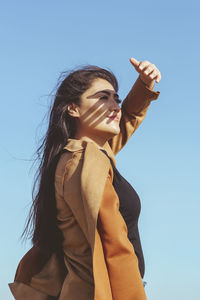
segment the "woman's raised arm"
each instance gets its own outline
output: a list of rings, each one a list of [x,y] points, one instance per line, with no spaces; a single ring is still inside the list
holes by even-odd
[[[158,70],[156,66],[147,61],[142,61],[140,62],[131,57],[130,61],[135,68],[139,75],[139,76],[132,88],[123,102],[121,107],[122,111],[122,115],[120,123],[120,133],[108,141],[110,146],[112,150],[115,155],[121,150],[128,140],[143,121],[149,108],[151,101],[157,99],[160,93],[153,91],[155,80],[157,83],[160,81],[161,77],[160,71]]]

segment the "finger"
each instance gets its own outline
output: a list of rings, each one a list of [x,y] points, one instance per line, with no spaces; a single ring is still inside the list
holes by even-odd
[[[155,79],[157,83],[161,80],[161,73],[160,74],[160,71],[158,75]]]
[[[145,75],[149,75],[150,73],[154,71],[155,67],[153,64],[150,64],[150,65],[143,69]]]
[[[158,76],[159,72],[157,69],[152,70],[154,71],[149,75],[149,78],[153,80]]]
[[[132,58],[134,57],[130,58],[130,61],[135,68],[139,67],[140,62],[134,58]]]
[[[157,70],[156,72],[156,70],[152,72],[149,77],[153,80],[157,81],[155,82],[158,83],[161,79],[161,73]]]
[[[144,61],[140,62],[139,66],[139,70],[142,71],[148,67],[151,63],[147,61]]]

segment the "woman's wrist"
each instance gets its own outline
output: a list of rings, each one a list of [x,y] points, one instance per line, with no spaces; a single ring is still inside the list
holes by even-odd
[[[152,90],[154,89],[155,84],[155,80],[149,81],[148,82],[143,78],[142,77],[141,73],[139,77],[141,80],[145,85],[147,87]]]

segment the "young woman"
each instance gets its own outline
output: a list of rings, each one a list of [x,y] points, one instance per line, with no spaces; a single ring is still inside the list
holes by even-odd
[[[42,145],[38,150],[42,155],[37,177],[38,187],[25,231],[26,233],[32,223],[32,238],[33,246],[19,263],[14,282],[9,285],[16,300],[46,300],[50,299],[69,300],[146,300],[142,279],[144,275],[144,262],[138,229],[138,219],[140,211],[140,200],[135,190],[121,175],[116,168],[115,156],[122,148],[144,119],[151,102],[159,97],[159,92],[153,92],[154,83],[160,81],[161,75],[156,66],[146,60],[141,62],[131,57],[130,61],[140,75],[120,108],[119,103],[118,84],[114,75],[107,70],[94,66],[88,66],[69,73],[59,86],[51,112],[48,130]]]

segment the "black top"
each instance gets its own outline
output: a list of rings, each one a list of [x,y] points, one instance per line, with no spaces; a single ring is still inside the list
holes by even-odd
[[[140,198],[134,189],[119,172],[116,168],[112,160],[108,155],[106,151],[101,149],[101,151],[105,153],[110,160],[113,170],[113,185],[118,196],[120,205],[119,210],[126,223],[128,231],[128,238],[133,246],[139,262],[139,268],[141,276],[143,279],[145,270],[144,259],[140,239],[138,228],[138,220],[141,208]]]

